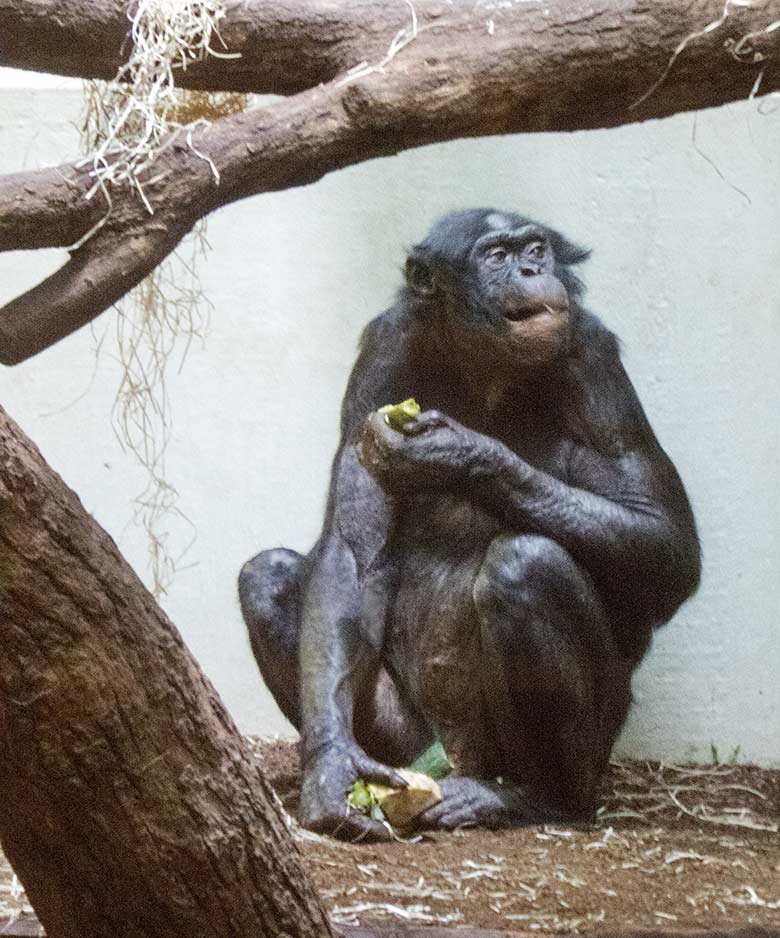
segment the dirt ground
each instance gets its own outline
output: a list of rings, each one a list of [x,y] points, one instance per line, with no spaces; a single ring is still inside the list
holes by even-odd
[[[343,844],[295,829],[296,840],[334,921],[341,924],[447,924],[522,931],[556,932],[668,926],[675,928],[737,924],[780,925],[780,772],[745,766],[679,766],[650,763],[615,763],[605,784],[598,825],[588,832],[549,827],[497,832],[470,830],[426,835],[416,841],[377,845]],[[288,811],[294,814],[297,800],[299,764],[295,746],[289,742],[253,740],[254,751]],[[0,854],[0,917],[24,908],[25,898]]]

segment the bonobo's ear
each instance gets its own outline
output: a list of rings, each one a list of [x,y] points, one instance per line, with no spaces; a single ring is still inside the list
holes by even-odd
[[[428,297],[436,293],[436,281],[434,273],[428,262],[419,254],[411,254],[407,259],[405,267],[405,274],[408,287],[416,295],[422,297]]]
[[[548,235],[555,255],[557,276],[563,283],[571,298],[581,298],[584,293],[584,284],[570,268],[584,261],[589,257],[591,252],[571,242],[556,231],[549,230]]]
[[[550,242],[552,245],[556,259],[559,263],[567,266],[578,264],[586,260],[590,256],[591,250],[583,248],[573,243],[555,231],[549,231]]]

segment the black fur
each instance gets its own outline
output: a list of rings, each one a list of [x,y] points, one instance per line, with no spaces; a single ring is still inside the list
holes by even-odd
[[[303,824],[347,837],[386,837],[382,826],[345,808],[345,793],[357,776],[399,784],[391,766],[406,764],[435,737],[441,738],[460,772],[444,786],[444,800],[420,817],[420,826],[450,827],[465,823],[505,826],[549,820],[587,821],[594,811],[597,784],[629,706],[631,674],[649,645],[653,628],[667,621],[697,586],[701,562],[693,518],[680,478],[656,439],[620,362],[617,339],[581,305],[582,285],[571,269],[588,255],[559,234],[522,216],[485,209],[448,214],[410,254],[397,304],[367,325],[344,399],[340,434],[322,536],[306,559],[288,551],[264,552],[244,566],[238,588],[258,664],[281,706],[301,730],[305,774],[301,806]],[[405,435],[393,430],[374,411],[414,395],[425,411]]]

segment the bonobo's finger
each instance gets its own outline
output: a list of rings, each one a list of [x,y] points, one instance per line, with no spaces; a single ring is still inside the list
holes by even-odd
[[[368,433],[375,443],[377,443],[381,446],[390,447],[398,443],[399,439],[402,435],[390,426],[385,418],[385,415],[378,412],[372,412],[367,416],[364,426],[364,432]]]
[[[449,810],[436,817],[436,819],[428,824],[427,829],[454,830],[458,828],[477,826],[477,822],[472,812],[466,808],[458,808],[460,809]]]
[[[432,830],[438,828],[438,820],[442,813],[442,809],[440,807],[441,801],[438,804],[426,809],[415,817],[414,822],[414,828],[421,830]]]
[[[392,841],[394,836],[392,830],[388,824],[378,822],[359,812],[351,812],[347,827],[338,830],[334,835],[343,840],[347,840],[354,843],[361,842],[371,843]]]
[[[304,826],[308,829],[321,834],[326,834],[342,840],[353,842],[373,842],[388,841],[392,839],[392,832],[383,824],[359,812],[350,809],[343,814],[326,814],[306,822]]]
[[[392,841],[394,836],[392,830],[388,825],[375,821],[359,812],[354,812],[350,817],[348,830],[337,832],[336,836],[354,843],[363,842],[367,843],[386,842]]]
[[[361,755],[355,762],[358,773],[363,779],[396,788],[404,788],[408,786],[408,782],[394,769],[377,761],[366,755]]]
[[[424,830],[442,829],[451,830],[457,827],[477,824],[477,819],[473,807],[470,803],[456,799],[446,799],[423,811],[415,820],[415,827]]]
[[[451,423],[447,417],[438,410],[430,410],[422,413],[412,421],[406,424],[403,431],[408,435],[417,435],[426,431],[442,427],[447,426]]]
[[[438,827],[442,819],[451,812],[453,807],[452,802],[445,797],[443,800],[438,802],[419,814],[415,820],[415,825],[423,829],[427,828],[430,829]]]
[[[471,779],[457,776],[450,778],[443,779],[440,784],[443,799],[419,815],[416,821],[417,825],[424,829],[452,829],[464,824],[472,824],[476,822],[476,809],[475,795],[480,787]]]
[[[360,437],[357,444],[357,453],[359,461],[370,474],[379,480],[387,476],[389,457],[393,442],[389,435],[400,436],[385,423],[383,415],[376,413],[371,413],[366,419],[363,424]]]

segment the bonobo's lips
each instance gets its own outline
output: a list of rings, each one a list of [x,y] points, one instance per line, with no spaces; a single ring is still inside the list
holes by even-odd
[[[504,318],[511,322],[520,322],[545,313],[554,316],[560,316],[568,314],[568,309],[559,307],[554,308],[546,303],[541,305],[531,305],[513,309],[503,313]]]

